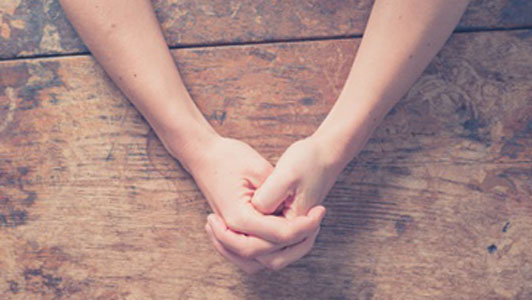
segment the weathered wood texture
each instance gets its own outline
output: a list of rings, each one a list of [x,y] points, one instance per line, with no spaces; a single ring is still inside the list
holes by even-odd
[[[310,1],[250,0],[241,1],[211,0],[155,0],[154,5],[170,46],[255,42],[264,41],[315,38],[320,37],[360,35],[363,31],[373,0]],[[7,58],[40,55],[75,53],[87,51],[63,14],[57,0],[3,0],[0,4],[0,58]],[[525,0],[473,0],[458,29],[487,28],[506,28],[520,26],[532,26],[532,2]]]
[[[208,207],[190,177],[169,157],[149,127],[90,57],[55,58],[0,63],[0,299],[409,299],[532,299],[532,288],[532,31],[456,34],[409,93],[386,118],[360,156],[345,169],[326,201],[329,211],[314,250],[308,256],[282,272],[246,276],[217,254],[210,244],[203,229]],[[247,141],[273,162],[291,142],[315,130],[339,94],[359,43],[356,39],[177,50],[174,54],[192,95],[218,132]]]

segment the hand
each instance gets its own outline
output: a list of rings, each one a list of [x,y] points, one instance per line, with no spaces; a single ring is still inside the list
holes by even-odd
[[[235,253],[227,249],[224,244],[237,243],[245,236],[228,228],[221,218],[214,214],[208,215],[208,221],[205,228],[209,235],[218,252],[241,267],[243,269],[249,273],[255,273],[265,266],[273,270],[278,270],[299,259],[306,255],[313,246],[320,229],[319,226],[311,235],[306,237],[301,241],[294,244],[281,247],[272,247],[269,253],[262,254],[244,256]],[[324,206],[318,206],[310,210],[308,216],[314,220],[319,224],[324,216],[325,210]]]
[[[208,226],[206,229],[209,233],[217,250],[228,259],[246,271],[252,273],[261,269],[262,265],[252,259],[253,258],[300,242],[315,235],[324,213],[324,208],[318,207],[310,211],[308,215],[304,215],[289,219],[283,217],[271,215],[264,215],[256,210],[250,202],[257,187],[261,185],[274,168],[267,161],[248,145],[240,141],[218,137],[209,141],[195,159],[187,161],[187,166],[216,215],[209,218],[211,224],[217,222],[225,225],[212,230]]]
[[[333,151],[326,148],[327,144],[314,137],[310,137],[294,143],[283,153],[274,170],[256,192],[252,200],[254,207],[263,213],[270,214],[276,211],[282,211],[283,215],[290,217],[305,215],[313,207],[322,202],[335,182],[344,165],[338,163]]]
[[[334,183],[341,169],[341,165],[337,164],[335,158],[330,155],[334,152],[320,147],[326,145],[315,138],[308,138],[292,144],[280,158],[277,165],[271,174],[257,190],[252,200],[252,204],[259,210],[267,214],[279,212],[288,220],[304,215],[318,215],[320,221],[325,210],[322,206],[315,206],[323,200]],[[313,234],[301,242],[272,252],[255,257],[258,262],[271,269],[278,270],[301,258],[309,252],[313,246],[319,231],[319,227]],[[211,216],[206,227],[219,251],[225,251],[223,247],[214,236],[221,236],[221,234],[211,234],[215,232],[223,232],[235,239],[239,238],[237,234],[230,231],[220,218]],[[251,260],[234,255],[233,259],[239,259],[244,263]]]
[[[259,188],[252,199],[252,203],[256,209],[266,214],[281,210],[284,217],[291,218],[306,214],[313,207],[322,202],[335,182],[343,167],[330,149],[325,149],[326,143],[319,142],[317,138],[311,137],[294,143],[283,153],[274,170],[266,180]],[[301,244],[269,254],[258,257],[258,261],[275,270],[282,268],[306,255],[313,247],[318,232]]]

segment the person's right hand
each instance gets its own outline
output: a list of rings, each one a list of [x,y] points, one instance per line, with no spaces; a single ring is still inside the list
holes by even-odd
[[[264,267],[253,258],[265,255],[315,236],[326,209],[320,206],[315,207],[306,214],[289,219],[284,217],[272,215],[265,215],[257,211],[251,203],[254,192],[266,179],[274,168],[258,153],[246,143],[232,139],[216,137],[200,151],[194,160],[187,162],[187,167],[217,216],[210,216],[210,222],[221,222],[225,226],[205,227],[216,248],[221,254],[247,272],[253,273]]]

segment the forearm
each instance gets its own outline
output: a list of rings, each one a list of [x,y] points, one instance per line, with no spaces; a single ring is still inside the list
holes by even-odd
[[[210,126],[192,100],[182,80],[165,41],[151,4],[150,0],[95,0],[91,1],[73,0],[60,0],[61,4],[68,17],[91,52],[115,83],[142,114],[152,127],[172,154],[182,161],[188,159],[186,149],[202,143],[215,134]]]
[[[409,0],[376,0],[360,46],[351,70],[341,94],[328,116],[313,135],[330,147],[334,162],[342,167],[356,155],[366,143],[375,128],[394,105],[404,96],[449,37],[467,6],[468,0],[433,0],[429,1]]]

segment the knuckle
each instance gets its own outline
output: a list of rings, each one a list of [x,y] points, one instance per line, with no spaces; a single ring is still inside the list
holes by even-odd
[[[245,225],[245,221],[243,216],[235,214],[230,214],[226,219],[226,224],[229,228],[234,229],[240,229],[244,227]]]
[[[226,224],[229,228],[233,229],[238,227],[239,223],[238,219],[235,217],[229,217],[227,218],[226,219]]]
[[[251,203],[255,209],[263,213],[269,213],[268,207],[266,207],[266,204],[261,201],[259,201],[255,198],[252,198]]]
[[[273,169],[272,165],[270,165],[267,161],[263,161],[263,163],[259,165],[260,174],[267,174],[271,173]]]
[[[290,182],[294,180],[298,177],[299,173],[299,171],[297,167],[293,165],[289,165],[291,166],[286,166],[283,171],[283,175],[285,178],[285,180],[287,180]]]
[[[270,261],[269,261],[267,265],[268,268],[274,271],[278,271],[285,267],[284,263],[279,259],[274,259]]]
[[[288,227],[286,228],[285,228],[279,232],[279,236],[278,237],[280,242],[283,243],[287,243],[291,241],[295,238],[295,232]]]
[[[256,209],[263,214],[269,215],[274,213],[276,211],[276,207],[270,206],[272,205],[268,206],[267,204],[261,204],[257,207],[254,208]]]
[[[271,241],[280,244],[284,244],[285,242],[285,235],[286,237],[285,230],[283,229],[278,231],[273,235],[274,241]]]
[[[252,247],[246,246],[246,247],[239,249],[238,254],[242,257],[246,259],[250,259],[255,257],[256,255],[256,251]]]

